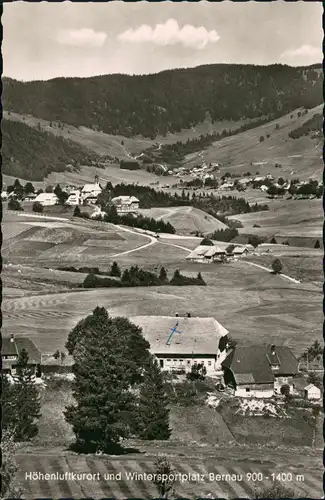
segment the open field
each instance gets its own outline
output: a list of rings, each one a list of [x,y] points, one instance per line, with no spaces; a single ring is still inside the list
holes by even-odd
[[[203,159],[207,162],[217,162],[221,164],[221,175],[227,171],[233,174],[242,174],[249,171],[253,174],[258,170],[262,176],[269,172],[275,176],[280,176],[291,178],[298,177],[302,179],[314,178],[321,179],[323,167],[322,157],[322,141],[305,136],[295,139],[289,139],[288,133],[299,127],[315,113],[322,113],[322,105],[309,110],[308,114],[298,117],[296,111],[279,118],[273,121],[242,133],[222,139],[203,151],[191,156],[187,164],[194,164]],[[275,168],[275,163],[281,164],[282,168]],[[259,139],[262,135],[265,139],[262,143]],[[275,129],[278,123],[279,128]],[[269,133],[270,137],[266,137]]]
[[[78,221],[60,220],[54,221],[41,217],[27,217],[27,223],[25,217],[7,214],[4,220],[4,233],[10,237],[5,238],[2,253],[4,260],[12,263],[29,264],[38,262],[40,266],[56,267],[65,263],[83,263],[84,265],[98,263],[105,265],[110,262],[109,257],[119,253],[130,251],[142,246],[150,241],[149,237],[135,232],[123,230],[108,224],[90,222],[84,223]]]
[[[287,237],[292,236],[296,237],[303,236],[315,239],[322,237],[323,216],[324,217],[321,200],[273,200],[267,201],[271,210],[246,214],[241,214],[229,217],[240,221],[244,227],[239,229],[239,233],[259,234],[265,236],[280,236]],[[260,228],[253,228],[254,224],[260,225]]]
[[[198,231],[204,233],[211,233],[217,230],[226,228],[227,226],[212,216],[198,209],[188,206],[183,206],[181,207],[170,207],[162,208],[142,209],[140,212],[145,216],[154,218],[172,224],[178,234],[192,234]]]
[[[322,289],[310,284],[294,284],[282,277],[270,274],[263,270],[254,266],[249,266],[243,260],[225,265],[185,264],[179,267],[182,272],[201,272],[207,283],[208,287],[176,287],[170,286],[145,288],[103,289],[44,295],[3,300],[2,306],[3,316],[3,334],[11,333],[29,336],[43,352],[51,354],[57,349],[63,348],[68,334],[78,321],[88,314],[98,305],[105,306],[112,315],[134,316],[139,315],[164,315],[185,314],[188,310],[195,316],[213,316],[225,326],[236,341],[251,345],[259,342],[289,345],[298,356],[316,339],[321,340],[322,330]],[[145,250],[152,250],[153,246]]]
[[[283,273],[291,276],[303,282],[314,282],[321,286],[324,282],[323,265],[323,251],[315,251],[315,255],[292,254],[277,252],[272,255],[252,256],[252,261],[267,267],[271,267],[273,261],[276,256],[279,257],[283,267]]]
[[[211,498],[252,498],[255,484],[247,479],[247,473],[261,472],[264,478],[270,478],[272,473],[291,472],[294,479],[288,486],[294,489],[298,498],[320,498],[322,490],[322,478],[323,470],[321,459],[308,455],[300,455],[300,465],[292,464],[292,455],[296,450],[292,449],[291,455],[264,449],[254,451],[237,447],[201,449],[197,447],[186,450],[193,456],[187,457],[181,456],[179,444],[165,446],[152,444],[153,453],[168,456],[175,473],[196,475],[196,480],[175,481],[175,497],[190,498],[213,496]],[[154,462],[156,458],[145,453],[126,456],[114,457],[79,456],[57,448],[50,451],[41,448],[26,454],[18,454],[17,460],[20,471],[18,477],[26,492],[24,496],[27,500],[38,497],[53,498],[157,498],[157,491],[150,477],[146,480],[126,479],[129,473],[144,473],[149,474],[155,472]],[[36,472],[42,473],[57,472],[62,473],[67,472],[99,474],[94,480],[25,480],[25,472]],[[212,480],[218,474],[236,474],[243,477],[238,481]],[[265,479],[259,483],[259,487],[270,483]],[[118,472],[122,474],[121,480],[113,479]],[[297,479],[297,474],[303,474],[304,481]]]

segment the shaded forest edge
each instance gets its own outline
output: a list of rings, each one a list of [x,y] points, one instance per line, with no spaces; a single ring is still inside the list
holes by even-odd
[[[41,181],[52,172],[74,171],[78,171],[81,165],[91,165],[97,167],[101,167],[105,158],[98,155],[86,148],[74,142],[44,131],[33,128],[23,123],[4,119],[2,121],[2,173],[8,175],[32,181]]]

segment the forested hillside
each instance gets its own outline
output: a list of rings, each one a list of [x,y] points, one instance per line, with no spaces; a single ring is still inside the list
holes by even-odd
[[[190,128],[203,121],[209,113],[213,121],[222,120],[238,120],[242,118],[253,118],[288,112],[301,107],[310,108],[320,104],[323,98],[322,86],[321,65],[317,65],[307,68],[296,68],[280,65],[263,66],[216,64],[187,69],[168,70],[157,74],[140,76],[112,75],[84,78],[58,78],[48,81],[20,82],[7,78],[3,78],[3,103],[4,109],[35,116],[47,120],[56,120],[76,126],[84,126],[112,134],[118,134],[128,137],[139,135],[154,138],[158,135]]]
[[[322,134],[323,126],[323,115],[319,113],[316,113],[307,121],[300,127],[297,128],[293,130],[289,133],[289,137],[295,139],[296,139],[305,135],[313,135],[313,134],[317,136]]]
[[[76,143],[51,134],[44,131],[33,128],[23,123],[2,119],[2,173],[11,176],[28,180],[37,181],[41,181],[50,173],[54,171],[59,172],[71,169],[78,169],[80,165],[88,165],[95,164],[99,166],[97,162],[102,161],[97,155]]]

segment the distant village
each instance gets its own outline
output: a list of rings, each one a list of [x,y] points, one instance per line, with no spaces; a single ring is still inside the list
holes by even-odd
[[[15,200],[21,203],[21,201],[34,203],[33,208],[36,212],[39,205],[45,207],[54,206],[60,203],[60,197],[64,194],[64,204],[72,207],[81,206],[89,206],[95,208],[90,218],[97,218],[104,214],[98,204],[98,196],[103,192],[103,186],[100,184],[98,176],[95,176],[94,182],[85,184],[82,188],[72,185],[66,185],[48,189],[43,190],[35,191],[31,183],[27,183],[24,189],[19,190],[13,185],[10,190],[2,191],[1,197],[3,201]],[[137,215],[139,208],[139,200],[133,196],[120,196],[112,199],[111,202],[115,207],[118,215],[123,215],[130,214]],[[28,185],[30,185],[30,193],[28,190]]]

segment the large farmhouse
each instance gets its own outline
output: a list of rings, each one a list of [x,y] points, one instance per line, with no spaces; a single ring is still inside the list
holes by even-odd
[[[135,324],[142,329],[143,335],[150,344],[150,350],[158,359],[162,370],[189,372],[193,364],[204,363],[208,375],[213,375],[217,370],[221,368],[221,362],[226,358],[226,349],[228,341],[228,332],[214,317],[191,317],[189,313],[186,317],[154,316],[138,316],[129,318],[131,322]]]
[[[57,204],[59,200],[55,193],[41,193],[35,198],[35,202],[37,202],[41,204],[43,206],[53,206]]]
[[[29,358],[28,363],[36,377],[41,377],[41,353],[30,339],[25,337],[15,337],[12,335],[9,337],[2,337],[2,344],[1,352],[2,358],[2,373],[9,375],[15,375],[17,362],[20,354],[22,350],[26,350]]]
[[[281,393],[281,387],[285,385],[289,386],[290,392],[293,392],[294,384],[294,378],[298,372],[298,362],[290,349],[286,346],[260,346],[242,347],[238,346],[231,351],[222,363],[225,384],[233,388],[235,396],[246,397],[261,397],[266,398]]]
[[[186,260],[194,262],[206,263],[210,263],[218,260],[222,260],[226,256],[226,252],[219,247],[215,245],[211,246],[205,245],[200,245],[186,257]]]
[[[119,215],[132,214],[136,215],[138,213],[139,207],[139,201],[136,197],[132,196],[121,196],[111,199],[112,203],[115,207],[118,214]]]
[[[96,204],[98,196],[102,191],[102,187],[99,183],[99,179],[97,175],[95,178],[94,183],[89,184],[85,184],[81,190],[81,201],[85,204]]]

